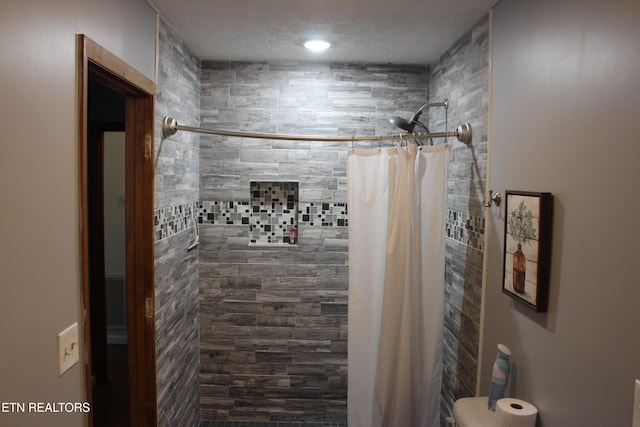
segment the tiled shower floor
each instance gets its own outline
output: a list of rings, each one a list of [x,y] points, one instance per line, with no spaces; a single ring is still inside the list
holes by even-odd
[[[329,422],[272,422],[226,421],[201,421],[199,427],[347,427],[347,423]]]

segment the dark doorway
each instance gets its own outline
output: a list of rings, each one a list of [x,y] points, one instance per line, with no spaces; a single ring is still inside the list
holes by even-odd
[[[115,56],[83,35],[78,35],[80,69],[80,189],[82,204],[82,266],[84,319],[85,365],[87,399],[93,408],[88,415],[88,426],[131,427],[157,426],[156,405],[155,338],[153,224],[153,96],[155,84]]]
[[[91,316],[90,332],[91,364],[92,375],[93,417],[95,427],[129,427],[129,385],[126,304],[126,254],[125,205],[126,201],[125,182],[125,134],[126,100],[125,96],[94,81],[90,76],[88,84],[87,169],[89,247],[89,304]]]

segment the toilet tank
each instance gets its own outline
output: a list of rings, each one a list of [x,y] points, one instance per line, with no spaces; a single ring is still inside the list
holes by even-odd
[[[453,414],[456,423],[456,427],[495,427],[495,412],[488,410],[488,396],[482,396],[480,397],[471,397],[458,399],[454,404],[453,409]]]

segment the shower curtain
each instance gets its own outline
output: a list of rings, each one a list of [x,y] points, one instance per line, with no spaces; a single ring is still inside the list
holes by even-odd
[[[348,158],[349,261],[348,353],[348,423],[350,427],[400,427],[439,426],[441,389],[445,251],[444,246],[444,222],[449,145],[443,144],[432,147],[413,146],[351,151]]]

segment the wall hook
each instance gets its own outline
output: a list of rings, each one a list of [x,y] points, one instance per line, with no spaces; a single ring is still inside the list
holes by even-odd
[[[490,194],[490,198],[489,202],[483,201],[483,206],[487,207],[491,207],[494,202],[496,206],[500,206],[501,198],[502,198],[500,193],[498,192],[493,193],[493,190],[490,190],[489,193]]]

